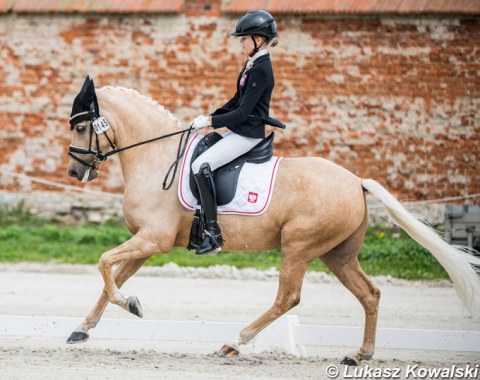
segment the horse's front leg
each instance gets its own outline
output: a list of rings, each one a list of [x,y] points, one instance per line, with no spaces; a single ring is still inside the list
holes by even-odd
[[[85,342],[89,337],[89,330],[96,327],[108,304],[108,297],[104,288],[93,309],[90,311],[81,325],[77,327],[67,340],[67,343],[71,344]],[[120,288],[148,259],[148,257],[129,261],[122,261],[114,273],[115,284]]]
[[[99,261],[98,268],[103,278],[108,299],[111,303],[116,304],[135,315],[139,317],[143,317],[143,312],[137,297],[133,296],[126,298],[120,291],[118,286],[116,285],[112,271],[112,267],[115,263],[126,260],[135,260],[147,258],[158,252],[169,252],[172,246],[168,249],[163,249],[154,241],[146,238],[138,233],[130,239],[119,246],[102,254]]]

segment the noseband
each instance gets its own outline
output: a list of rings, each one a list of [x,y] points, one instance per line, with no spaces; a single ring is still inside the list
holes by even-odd
[[[83,148],[70,145],[68,151],[68,155],[75,160],[88,168],[88,172],[92,169],[96,169],[98,162],[106,161],[108,157],[129,149],[152,142],[181,134],[181,138],[178,147],[176,159],[172,164],[166,174],[163,184],[163,190],[168,190],[171,186],[174,180],[179,162],[182,158],[184,154],[192,128],[193,123],[189,128],[178,131],[140,142],[121,148],[117,148],[106,132],[110,128],[107,121],[104,117],[98,117],[96,111],[89,111],[74,116],[70,119],[71,131],[76,123],[75,118],[83,117],[79,120],[89,120],[89,145],[88,149]],[[99,140],[99,134],[104,134],[108,141],[112,150],[103,154],[101,150]],[[75,155],[77,154],[87,154],[95,156],[89,163]],[[95,144],[96,150],[92,149],[94,131],[95,133]],[[167,186],[168,178],[173,169],[173,175]],[[183,141],[185,133],[187,133],[186,141]]]

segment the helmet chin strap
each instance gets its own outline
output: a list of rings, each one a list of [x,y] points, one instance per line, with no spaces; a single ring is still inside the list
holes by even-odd
[[[254,44],[254,48],[251,54],[249,55],[251,56],[255,55],[258,52],[259,48],[257,45],[256,41],[253,34],[252,36],[251,34],[251,38]]]
[[[252,52],[250,53],[250,57],[254,56],[257,53],[267,40],[264,40],[260,46],[258,46],[256,41],[254,37],[254,35],[250,35],[251,38],[254,44],[254,48]]]

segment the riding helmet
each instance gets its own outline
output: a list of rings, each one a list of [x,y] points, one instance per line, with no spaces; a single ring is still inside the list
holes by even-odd
[[[236,30],[230,34],[233,36],[237,36],[260,35],[265,37],[269,40],[277,36],[277,29],[275,21],[271,14],[263,10],[255,10],[249,12],[242,17],[238,22],[236,26]]]

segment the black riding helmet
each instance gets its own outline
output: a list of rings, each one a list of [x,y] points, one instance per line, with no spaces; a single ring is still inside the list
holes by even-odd
[[[270,40],[277,36],[277,30],[275,21],[271,14],[265,11],[261,10],[253,10],[244,15],[238,22],[236,26],[236,30],[230,34],[233,36],[262,35],[263,36]]]
[[[230,34],[233,36],[251,36],[255,46],[254,53],[258,52],[258,48],[253,36],[258,35],[265,36],[269,42],[271,40],[277,36],[277,30],[275,20],[271,14],[263,10],[253,10],[241,17],[236,26],[236,30]]]

